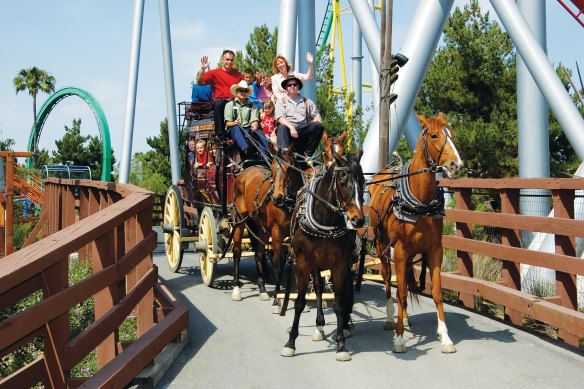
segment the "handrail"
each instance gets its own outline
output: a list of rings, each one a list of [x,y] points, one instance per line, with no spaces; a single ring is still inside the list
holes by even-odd
[[[0,322],[0,358],[41,335],[44,340],[44,355],[32,363],[0,381],[0,387],[30,387],[42,380],[45,387],[61,388],[82,386],[91,387],[101,386],[124,387],[188,326],[188,310],[158,280],[156,267],[152,261],[152,252],[156,247],[156,235],[151,225],[154,195],[136,186],[102,182],[48,178],[45,183],[47,216],[45,229],[51,235],[0,260],[0,311],[41,289],[44,298],[37,304]],[[93,296],[95,304],[95,322],[74,338],[70,340],[69,327],[69,309]],[[69,254],[79,252],[79,258],[92,258],[94,274],[70,287],[68,280]],[[96,348],[99,370],[92,378],[69,377],[68,372]],[[136,310],[138,339],[129,345],[116,339],[117,330],[124,319],[132,310]]]

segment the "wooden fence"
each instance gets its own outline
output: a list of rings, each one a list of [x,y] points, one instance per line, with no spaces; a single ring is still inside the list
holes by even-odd
[[[454,194],[456,209],[447,209],[445,219],[456,223],[456,236],[443,236],[443,247],[456,250],[456,271],[442,273],[442,287],[458,292],[460,304],[473,309],[476,296],[504,306],[506,320],[516,325],[522,324],[524,314],[558,329],[558,337],[571,345],[579,346],[579,338],[584,337],[584,313],[578,310],[577,293],[577,276],[584,276],[584,259],[576,257],[576,237],[584,237],[584,221],[574,219],[574,204],[577,190],[584,190],[584,179],[514,179],[485,180],[481,179],[440,180],[439,184],[450,189]],[[520,267],[521,263],[555,270],[555,295],[543,298],[521,291]],[[551,217],[524,216],[519,214],[520,190],[545,189],[550,195],[555,216]],[[502,282],[494,282],[473,278],[473,253],[502,261]],[[555,253],[540,252],[522,248],[520,242],[520,230],[540,232],[554,235]],[[479,212],[471,210],[471,197],[487,193],[491,199],[500,204],[500,209],[493,212]],[[500,230],[501,243],[491,242],[473,236],[472,225]],[[427,290],[430,286],[430,275],[426,274]],[[415,268],[419,276],[420,266]]]
[[[152,231],[152,214],[154,195],[132,185],[50,178],[46,182],[46,203],[39,227],[34,233],[46,237],[0,260],[0,310],[10,307],[38,290],[42,290],[42,301],[0,323],[0,358],[41,336],[44,343],[44,355],[0,382],[0,388],[31,387],[42,380],[45,387],[60,388],[89,387],[124,387],[188,326],[188,309],[172,295],[158,279],[157,269],[152,260],[152,252],[157,246],[156,233]],[[69,310],[93,296],[95,305],[95,322],[72,340],[70,335]],[[93,275],[73,285],[69,285],[68,275],[70,254],[78,252],[80,259],[87,258],[93,262]],[[90,378],[70,377],[68,372],[96,348],[99,371]],[[137,341],[123,342],[118,339],[118,330],[122,322],[134,309],[137,316]]]

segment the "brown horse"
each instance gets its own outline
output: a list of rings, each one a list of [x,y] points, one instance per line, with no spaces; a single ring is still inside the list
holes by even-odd
[[[448,335],[443,309],[443,298],[441,286],[440,273],[443,256],[442,240],[444,199],[442,191],[437,187],[436,172],[441,170],[448,178],[455,178],[459,173],[463,164],[454,143],[454,134],[447,123],[446,119],[441,112],[437,117],[427,118],[417,116],[423,129],[417,144],[413,158],[400,172],[387,168],[373,177],[369,190],[371,195],[370,212],[372,226],[375,230],[377,254],[382,263],[382,275],[385,281],[387,305],[387,314],[386,329],[397,329],[392,352],[406,352],[406,347],[403,339],[404,322],[407,318],[407,290],[409,285],[410,290],[417,288],[413,276],[412,260],[419,253],[426,262],[430,272],[432,287],[432,296],[436,304],[438,319],[438,334],[441,340],[441,352],[450,353],[457,351]],[[391,273],[390,256],[392,246],[397,279],[397,288],[398,318],[396,327],[393,317],[394,313],[390,285]],[[399,174],[400,178],[387,178]],[[425,279],[425,273],[419,279]]]
[[[313,165],[304,171],[309,176],[309,180],[315,177],[324,172],[325,168],[329,166],[333,163],[332,150],[334,150],[338,155],[342,156],[345,152],[345,148],[343,144],[346,138],[347,134],[345,130],[340,137],[328,137],[325,130],[322,135],[323,149],[323,155],[324,165]]]
[[[295,210],[292,219],[291,230],[293,254],[296,258],[296,282],[298,295],[294,305],[295,313],[288,341],[281,352],[281,356],[294,356],[300,316],[306,304],[306,294],[310,276],[317,282],[316,288],[322,290],[320,270],[330,269],[335,293],[334,302],[334,309],[337,319],[337,330],[336,337],[337,347],[336,360],[345,361],[352,359],[345,347],[345,338],[343,327],[347,323],[352,304],[351,256],[355,245],[356,229],[364,225],[365,217],[363,211],[363,199],[364,177],[358,158],[351,156],[340,156],[332,149],[334,162],[324,174],[311,181],[298,196]],[[284,315],[287,307],[291,282],[287,282],[284,301],[280,315]],[[319,312],[316,323],[318,332],[324,325],[324,316]]]
[[[296,192],[303,186],[302,172],[297,166],[293,153],[293,146],[286,151],[280,149],[276,151],[272,148],[274,155],[270,170],[257,166],[249,167],[237,176],[234,186],[234,199],[236,223],[233,234],[234,284],[232,300],[241,301],[241,295],[239,289],[239,263],[241,255],[241,245],[244,227],[247,226],[250,237],[254,247],[256,263],[258,271],[258,285],[260,289],[260,300],[270,300],[265,288],[262,261],[268,239],[272,238],[273,257],[276,291],[276,295],[280,290],[280,282],[282,270],[282,255],[286,253],[282,248],[282,244],[285,238],[289,236],[291,216],[296,197]],[[278,313],[278,302],[274,296],[274,313]]]

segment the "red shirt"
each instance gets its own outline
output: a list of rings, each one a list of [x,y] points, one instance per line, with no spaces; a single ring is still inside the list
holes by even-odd
[[[196,154],[196,158],[197,162],[203,165],[206,165],[208,161],[207,158],[207,153],[205,150],[204,154]]]
[[[213,91],[213,98],[216,99],[222,98],[222,99],[235,97],[231,93],[230,89],[232,85],[237,84],[244,78],[238,70],[233,68],[228,72],[221,67],[206,72],[203,76],[203,82],[210,85]]]
[[[263,134],[271,134],[274,130],[275,129],[274,118],[273,116],[264,115],[264,117],[261,122],[262,130]]]

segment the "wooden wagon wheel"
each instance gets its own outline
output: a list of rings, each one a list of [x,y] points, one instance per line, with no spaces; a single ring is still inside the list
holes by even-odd
[[[201,276],[203,281],[206,286],[210,286],[214,280],[216,273],[216,265],[217,265],[214,254],[219,254],[219,250],[217,232],[217,224],[213,212],[209,207],[205,207],[201,214],[199,225],[199,243],[206,242],[206,250],[199,252]]]
[[[181,241],[181,232],[185,224],[182,198],[179,190],[176,185],[171,185],[168,190],[166,195],[164,208],[163,223],[164,238],[165,250],[168,264],[171,271],[176,273],[179,269],[182,262],[184,251]]]

